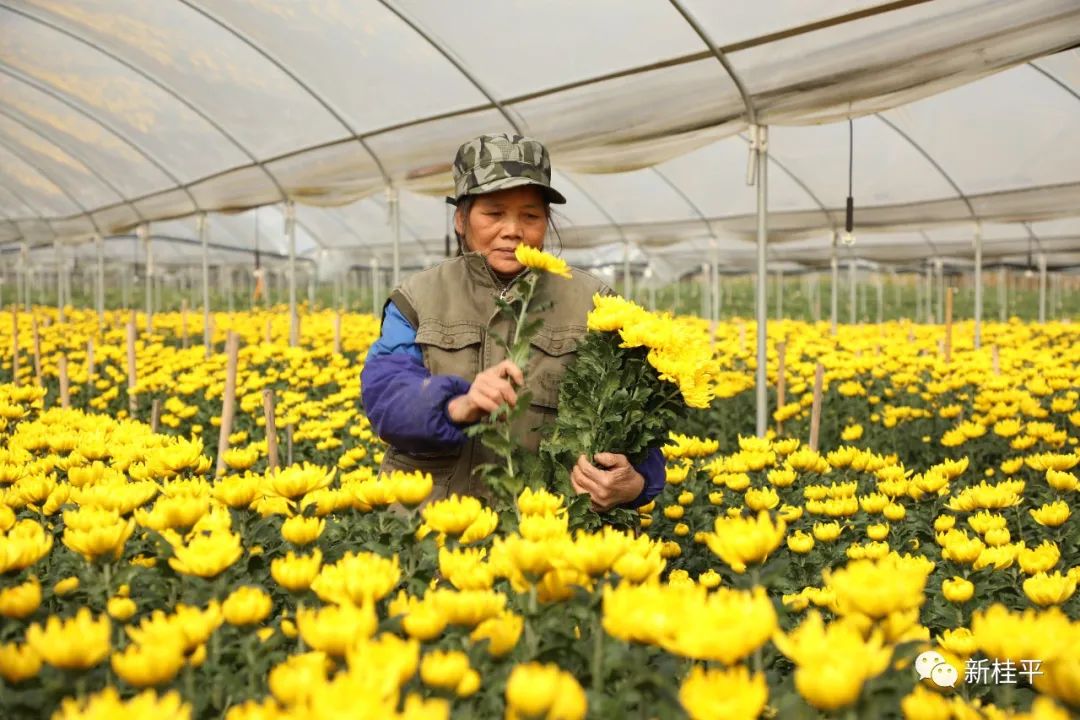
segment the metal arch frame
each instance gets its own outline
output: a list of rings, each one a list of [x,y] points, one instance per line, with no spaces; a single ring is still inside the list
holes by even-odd
[[[16,199],[32,212],[36,209],[34,204],[30,203],[19,193],[14,190],[2,179],[0,179],[0,185]],[[27,219],[36,221],[49,228],[53,233],[54,238],[58,236],[52,225],[53,221],[47,219],[41,215],[37,215]],[[15,227],[20,234],[19,240],[7,241],[10,242],[20,242],[24,239],[18,226],[18,219],[6,219],[6,221]]]
[[[712,256],[710,275],[710,316],[715,314],[715,318],[718,322],[720,309],[717,295],[719,287],[718,247],[717,246],[718,238],[710,220],[704,214],[695,202],[671,179],[655,165],[649,168],[678,195],[682,198],[707,228],[710,236]]]
[[[188,184],[182,182],[177,175],[168,168],[150,152],[130,140],[95,113],[85,108],[62,92],[31,78],[26,77],[23,73],[0,62],[0,73],[9,77],[49,96],[97,125],[142,157],[174,183],[173,187],[158,192],[168,192],[174,190],[180,190],[187,196],[195,212],[207,212],[201,206],[190,191]],[[141,198],[128,198],[127,203],[134,203],[153,195],[148,195]],[[102,212],[116,205],[99,208],[96,212]]]
[[[19,151],[12,148],[5,139],[0,138],[0,146],[26,164],[50,183],[66,197],[74,206],[80,210],[82,215],[88,219],[96,232],[100,234],[100,228],[92,216],[86,209],[81,202],[53,177],[34,162],[28,159]]]
[[[50,136],[45,134],[0,105],[0,114],[64,153],[69,157],[77,162],[103,185],[111,191],[134,212],[141,222],[146,222],[146,219],[134,204],[127,201],[122,192],[100,173],[77,152],[71,150],[66,143],[62,143]]]
[[[972,221],[975,225],[974,243],[975,247],[975,270],[976,274],[975,289],[976,293],[974,327],[974,347],[979,350],[981,343],[982,299],[982,260],[981,221],[967,196],[949,174],[935,158],[912,137],[887,118],[880,111],[872,114],[902,138],[913,148],[929,162],[954,190],[967,208]],[[923,232],[924,237],[929,242],[927,236]],[[945,291],[942,285],[941,292]]]
[[[1043,75],[1052,82],[1060,87],[1066,92],[1078,100],[1080,100],[1080,93],[1079,93],[1071,88],[1049,71],[1037,65],[1035,61],[1031,61],[1026,64],[1038,72]]]
[[[724,53],[712,39],[708,33],[687,8],[683,6],[681,0],[668,0],[671,4],[704,43],[712,54],[722,66],[736,87],[745,105],[748,124],[758,125],[757,113],[750,94],[733,68]]]
[[[397,17],[441,55],[479,91],[504,118],[518,134],[523,134],[521,125],[525,125],[523,118],[516,119],[512,117],[508,108],[471,72],[465,66],[448,48],[436,40],[432,35],[422,28],[419,22],[409,16],[401,9],[392,4],[389,0],[378,0],[386,9]]]
[[[262,171],[275,187],[284,202],[291,200],[274,174],[243,144],[209,115],[161,80],[115,53],[99,44],[51,21],[19,8],[13,8],[5,1],[0,3],[0,7],[66,36],[109,58],[131,71],[176,100],[199,117],[248,158],[251,163]]]
[[[392,184],[388,174],[380,159],[367,142],[332,104],[276,57],[237,28],[196,3],[196,0],[178,0],[184,5],[232,35],[283,73],[322,107],[358,142],[371,157],[387,185]]]

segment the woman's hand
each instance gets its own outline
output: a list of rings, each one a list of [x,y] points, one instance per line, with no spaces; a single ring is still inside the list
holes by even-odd
[[[644,477],[634,469],[625,455],[613,453],[601,452],[594,456],[595,462],[604,467],[598,467],[590,463],[582,454],[571,472],[571,484],[578,493],[590,493],[592,510],[599,513],[606,512],[615,507],[635,500],[643,491],[645,483]]]
[[[510,360],[505,360],[477,374],[467,393],[452,398],[447,405],[447,413],[450,419],[457,424],[467,424],[476,422],[493,412],[504,402],[512,409],[517,403],[517,395],[511,380],[518,386],[524,385],[524,377],[520,368]]]

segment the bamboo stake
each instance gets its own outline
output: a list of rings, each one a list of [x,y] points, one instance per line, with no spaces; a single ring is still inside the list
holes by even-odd
[[[92,384],[95,374],[96,367],[95,369],[94,347],[92,338],[87,340],[87,380],[88,384]]]
[[[18,312],[17,308],[13,308],[12,313],[12,370],[13,384],[19,386],[19,356],[18,323]]]
[[[269,469],[274,470],[278,468],[279,464],[279,455],[274,412],[275,412],[275,403],[273,389],[267,388],[262,392],[269,465]]]
[[[137,398],[135,393],[136,381],[137,383],[135,345],[136,329],[134,317],[134,312],[127,325],[127,354],[128,376],[129,412],[133,420],[137,407]]]
[[[35,384],[39,387],[43,386],[42,377],[41,365],[40,336],[38,324],[36,315],[32,315],[33,354],[35,379]]]
[[[66,409],[70,408],[70,399],[67,355],[61,354],[58,361],[59,379],[60,404],[62,408]]]
[[[819,361],[816,365],[815,372],[811,418],[809,446],[812,450],[817,451],[819,444],[819,434],[821,414],[823,382],[823,366]]]
[[[271,320],[269,316],[265,320],[264,335],[264,339],[265,343],[270,344],[272,343],[271,324]]]
[[[785,404],[786,400],[786,374],[785,369],[786,347],[786,340],[777,344],[778,358],[777,393],[777,411],[781,410]],[[782,436],[782,421],[777,419],[777,436]]]
[[[186,350],[189,346],[188,321],[188,304],[187,299],[181,299],[181,321],[182,343],[182,348]]]
[[[744,321],[740,320],[739,323],[739,338],[740,348],[741,352],[746,353],[746,329]]]
[[[231,328],[227,336],[226,347],[227,358],[226,377],[218,449],[218,455],[216,472],[217,476],[223,474],[225,467],[224,455],[229,450],[229,441],[235,408],[235,397],[238,345],[239,337]]]
[[[945,328],[944,351],[944,358],[946,363],[951,362],[952,346],[952,334],[953,288],[949,287],[946,291],[945,298]]]
[[[207,337],[209,341],[205,348],[205,354],[206,360],[210,358],[214,351],[214,342],[213,338],[214,332],[214,318],[212,314],[208,314],[207,317],[208,328]]]
[[[1001,374],[1000,365],[999,349],[996,344],[992,346],[992,362],[993,372],[996,376]]]
[[[340,311],[337,311],[335,315],[334,326],[334,340],[333,351],[335,355],[341,355],[341,342],[342,320],[342,316]]]
[[[286,461],[287,465],[291,466],[293,463],[293,426],[291,423],[286,426],[286,446],[287,444]]]

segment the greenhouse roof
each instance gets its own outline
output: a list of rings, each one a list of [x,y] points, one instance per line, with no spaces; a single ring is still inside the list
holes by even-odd
[[[194,213],[210,212],[211,238],[221,261],[252,248],[258,208],[260,241],[268,253],[284,252],[282,201],[297,202],[298,251],[319,262],[388,263],[392,244],[385,189],[392,185],[401,193],[403,263],[432,263],[444,253],[450,159],[461,141],[482,132],[516,130],[542,139],[552,151],[556,186],[568,197],[559,232],[568,256],[585,264],[621,257],[625,247],[663,273],[683,272],[715,253],[731,269],[752,265],[756,190],[745,183],[751,123],[769,125],[769,258],[804,265],[827,264],[834,229],[843,228],[851,118],[857,244],[846,255],[904,265],[935,256],[965,261],[978,222],[987,261],[1021,262],[1032,247],[1060,266],[1080,263],[1080,2],[1073,0],[870,1],[626,0],[482,2],[482,10],[434,0],[271,2],[92,0],[3,0],[0,4],[0,243],[35,245],[126,234],[148,221],[162,262],[196,262]],[[119,257],[132,254],[132,243],[107,242]]]

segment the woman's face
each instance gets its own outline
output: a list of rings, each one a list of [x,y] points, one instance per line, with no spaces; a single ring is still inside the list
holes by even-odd
[[[465,238],[468,249],[482,253],[493,270],[500,275],[513,276],[524,268],[516,259],[514,251],[519,243],[542,249],[548,220],[541,190],[535,186],[527,185],[477,196],[470,209],[468,218],[464,218],[461,211],[456,212],[454,218],[456,231]]]

